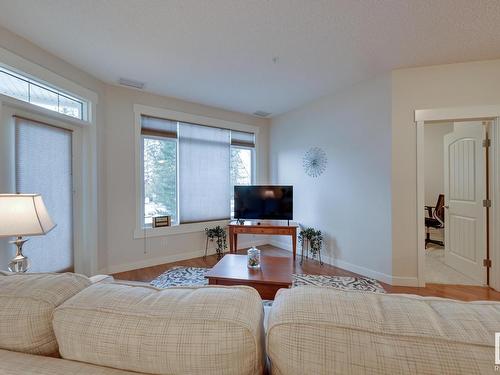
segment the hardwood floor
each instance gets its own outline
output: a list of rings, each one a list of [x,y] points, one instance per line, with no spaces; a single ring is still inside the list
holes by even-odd
[[[479,300],[491,300],[500,301],[500,293],[486,287],[439,284],[429,284],[424,288],[405,287],[393,286],[383,283],[381,283],[388,293],[402,293],[449,298],[466,301]],[[124,280],[149,282],[162,273],[171,268],[177,266],[204,267],[212,267],[217,263],[217,259],[215,255],[210,255],[205,259],[202,257],[170,263],[119,273],[112,275],[117,279]],[[321,275],[342,276],[361,276],[359,275],[325,263],[322,267],[317,261],[309,260],[304,260],[303,265],[300,265],[300,256],[297,256],[297,260],[294,267],[294,273],[304,273]],[[283,256],[290,257],[291,253],[285,250],[269,245],[258,246],[263,255],[276,256]],[[245,254],[247,250],[240,250],[239,253]]]

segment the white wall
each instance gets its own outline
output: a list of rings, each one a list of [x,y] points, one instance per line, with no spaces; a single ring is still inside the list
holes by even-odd
[[[304,225],[321,229],[326,235],[325,253],[328,261],[348,269],[389,282],[391,277],[391,167],[391,78],[389,74],[357,84],[339,94],[326,97],[286,114],[273,119],[270,134],[270,171],[272,183],[294,185],[294,220]],[[311,178],[304,173],[302,166],[302,156],[312,146],[322,147],[328,155],[328,166],[326,172],[318,178]]]
[[[417,285],[417,251],[416,174],[416,128],[414,122],[414,110],[421,109],[500,104],[500,60],[485,61],[396,70],[392,74],[392,232],[393,254],[393,274],[411,285]]]
[[[452,123],[437,123],[433,124],[426,124],[424,131],[424,147],[425,151],[424,170],[425,192],[425,205],[433,206],[436,204],[439,194],[444,194],[444,147],[443,142],[445,134],[453,132],[454,127]]]

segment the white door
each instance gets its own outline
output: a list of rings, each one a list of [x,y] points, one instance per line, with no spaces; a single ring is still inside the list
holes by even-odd
[[[456,124],[455,131],[444,136],[444,161],[445,223],[445,264],[476,280],[480,284],[485,284],[486,276],[486,269],[483,265],[483,260],[486,255],[486,211],[482,204],[486,196],[485,154],[482,144],[486,130],[480,122],[469,122]]]

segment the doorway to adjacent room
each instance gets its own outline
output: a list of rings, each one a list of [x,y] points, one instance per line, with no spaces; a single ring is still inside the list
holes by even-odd
[[[463,285],[486,285],[498,288],[498,243],[499,207],[495,204],[498,200],[499,181],[498,142],[498,116],[500,112],[496,106],[416,111],[417,129],[417,164],[418,238],[419,284],[431,283]]]

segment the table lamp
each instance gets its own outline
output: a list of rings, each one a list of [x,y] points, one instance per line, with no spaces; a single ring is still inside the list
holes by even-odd
[[[27,257],[22,254],[22,245],[28,240],[21,236],[27,236],[44,235],[54,228],[55,226],[47,211],[42,198],[39,194],[0,194],[0,237],[18,237],[15,241],[10,242],[17,246],[16,255],[9,264],[9,270],[12,272],[25,272],[29,269],[30,263]]]

